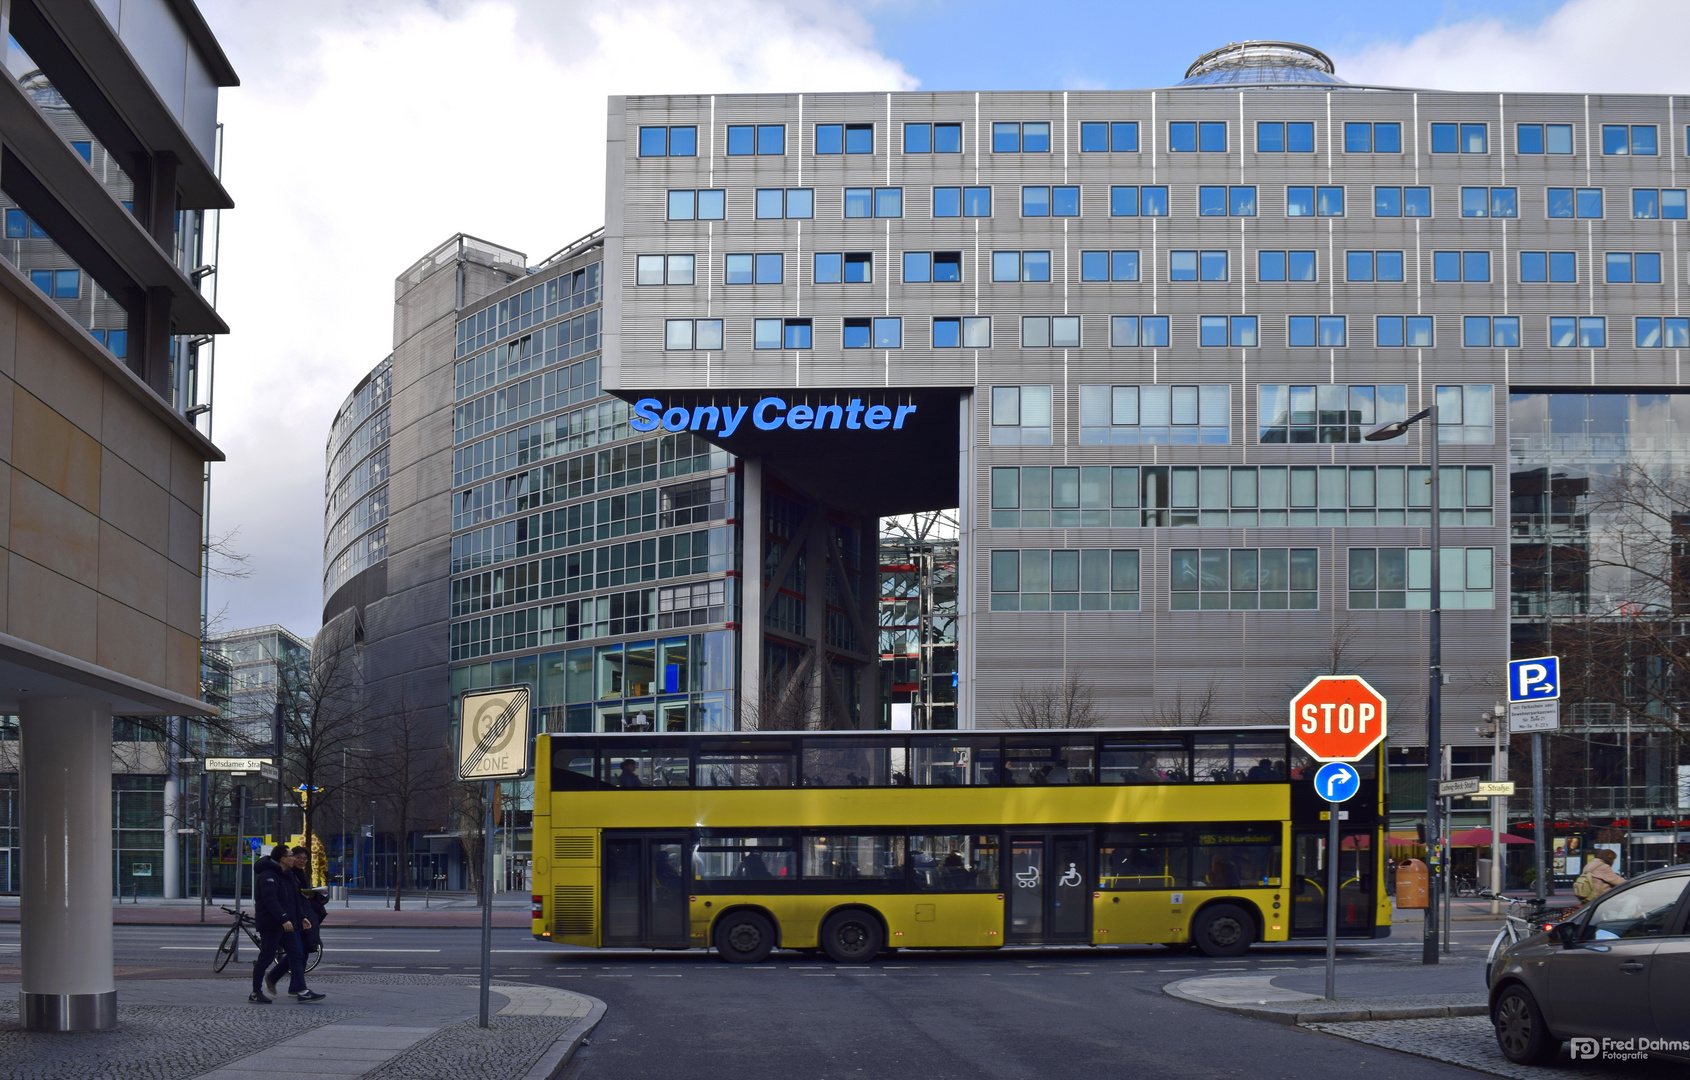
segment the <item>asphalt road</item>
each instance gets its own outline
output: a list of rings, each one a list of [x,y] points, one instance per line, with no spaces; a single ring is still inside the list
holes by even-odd
[[[1260,947],[1237,960],[1216,960],[1156,947],[1020,949],[973,953],[900,952],[867,965],[844,966],[783,951],[760,965],[729,965],[704,952],[593,951],[543,945],[519,930],[494,931],[493,969],[500,978],[540,982],[596,996],[610,1005],[606,1018],[563,1075],[570,1080],[670,1080],[677,1076],[747,1080],[848,1080],[852,1078],[1095,1077],[1341,1077],[1385,1073],[1397,1080],[1473,1075],[1457,1067],[1296,1028],[1248,1019],[1164,996],[1162,985],[1208,972],[1319,971],[1323,952],[1316,944]],[[335,929],[327,925],[323,972],[362,971],[468,975],[479,970],[479,931],[461,929]],[[208,969],[224,926],[117,927],[115,937],[120,979],[176,977]],[[1342,947],[1339,993],[1345,973],[1418,958],[1418,936]],[[0,924],[0,972],[15,971],[18,927]],[[1456,938],[1458,954],[1483,950],[1490,939],[1477,928]],[[227,968],[232,1001],[244,996],[248,966]]]

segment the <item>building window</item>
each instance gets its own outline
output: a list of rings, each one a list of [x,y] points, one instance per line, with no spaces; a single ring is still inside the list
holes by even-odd
[[[1255,186],[1200,186],[1198,190],[1198,216],[1242,216],[1254,217],[1257,213],[1257,199]]]
[[[32,219],[19,209],[6,209],[5,214],[5,237],[10,238],[48,238],[48,234]]]
[[[815,128],[815,153],[819,155],[856,154],[868,155],[874,153],[874,124],[818,124]]]
[[[1015,281],[1050,282],[1050,251],[993,251],[992,256],[992,280],[998,282]]]
[[[1318,610],[1318,548],[1211,549],[1171,549],[1169,559],[1169,610]]]
[[[1085,445],[1226,445],[1230,443],[1230,387],[1225,384],[1195,385],[1159,385],[1081,385],[1080,390],[1080,444]]]
[[[1295,186],[1287,188],[1286,217],[1344,217],[1344,190],[1342,186],[1324,186],[1316,187]]]
[[[1257,122],[1257,153],[1305,153],[1314,151],[1314,124],[1310,122]]]
[[[871,283],[873,279],[873,256],[871,252],[818,253],[814,255],[814,282],[818,284],[835,283]]]
[[[809,219],[813,218],[814,202],[813,188],[794,188],[788,189],[774,188],[770,189],[757,189],[755,199],[755,216],[759,219]]]
[[[1432,257],[1432,281],[1437,282],[1488,282],[1490,278],[1490,253],[1485,251],[1434,251]]]
[[[992,386],[991,411],[991,445],[1051,445],[1051,389],[1048,385]]]
[[[29,276],[34,285],[49,297],[60,298],[77,298],[80,293],[80,270],[31,270]]]
[[[1439,442],[1447,444],[1476,444],[1489,445],[1494,442],[1494,389],[1492,385],[1467,385],[1437,386],[1435,392]]]
[[[1074,550],[1014,549],[991,551],[991,609],[997,611],[1139,611],[1139,551],[1131,549],[1090,549]]]
[[[1588,316],[1574,317],[1553,317],[1549,318],[1549,345],[1553,348],[1571,347],[1588,348],[1601,348],[1606,346],[1605,318]]]
[[[1082,282],[1104,282],[1108,281],[1127,282],[1140,280],[1139,252],[1134,250],[1104,251],[1099,250],[1080,252],[1080,278]]]
[[[904,123],[904,153],[962,153],[962,125],[958,123]]]
[[[1657,219],[1661,218],[1682,220],[1686,218],[1686,189],[1633,189],[1633,217],[1637,219]]]
[[[1345,122],[1344,127],[1345,153],[1401,153],[1401,125],[1397,122]]]
[[[1111,321],[1111,347],[1166,347],[1169,343],[1169,316],[1112,316]]]
[[[779,284],[783,282],[784,255],[778,253],[760,254],[729,254],[725,256],[724,271],[724,285],[769,284]]]
[[[640,157],[696,156],[696,126],[648,127],[642,126],[639,130],[638,153]]]
[[[1346,279],[1351,282],[1400,282],[1404,280],[1403,270],[1404,262],[1402,251],[1347,251],[1346,256]]]
[[[1316,281],[1316,256],[1313,250],[1263,250],[1258,252],[1258,282],[1305,281]]]
[[[1348,554],[1349,609],[1356,610],[1389,609],[1425,610],[1431,607],[1431,553],[1429,549],[1382,548],[1350,548]],[[1447,609],[1489,609],[1494,606],[1493,549],[1486,547],[1445,547],[1441,549],[1440,581],[1441,607]]]
[[[1657,129],[1655,125],[1606,125],[1602,125],[1602,151],[1604,155],[1637,155],[1652,156],[1657,155]]]
[[[1573,124],[1518,124],[1516,152],[1522,154],[1552,154],[1569,155],[1573,153]]]
[[[1635,327],[1637,348],[1690,348],[1690,319],[1682,318],[1637,317]]]
[[[1264,384],[1258,387],[1258,443],[1270,444],[1360,443],[1365,433],[1380,424],[1406,418],[1406,386],[1401,384],[1375,385],[1300,385]]]
[[[665,349],[670,351],[681,350],[720,351],[723,346],[723,323],[721,319],[667,319],[665,323]]]
[[[636,281],[638,285],[694,285],[695,256],[691,254],[675,254],[671,255],[641,255],[637,257]]]
[[[792,350],[807,350],[812,348],[812,324],[810,319],[755,319],[754,324],[754,348],[761,350],[787,349]]]
[[[1225,122],[1170,122],[1168,126],[1168,150],[1173,153],[1196,152],[1225,152],[1227,148],[1227,127]]]
[[[1577,254],[1571,251],[1559,252],[1523,251],[1520,255],[1520,282],[1577,282]]]
[[[1427,187],[1376,186],[1375,191],[1375,217],[1397,217],[1428,218],[1432,216],[1431,188]]]
[[[1661,255],[1654,252],[1607,252],[1605,260],[1605,282],[1610,283],[1661,283]]]
[[[1078,348],[1081,343],[1081,320],[1079,316],[1022,316],[1022,338],[1021,343],[1023,348]]]
[[[875,188],[846,188],[844,192],[844,217],[848,219],[857,218],[898,218],[902,216],[902,189],[897,187]]]
[[[968,317],[935,317],[933,321],[933,348],[967,348],[978,349],[991,347],[991,319],[987,316],[972,316]]]
[[[667,198],[667,220],[722,220],[725,215],[725,192],[721,189],[701,189],[697,190],[669,190]]]
[[[1080,188],[1076,186],[1023,186],[1022,191],[1022,217],[1080,217]]]
[[[1111,187],[1110,206],[1112,216],[1131,216],[1165,217],[1168,212],[1168,195],[1166,186],[1129,186],[1117,185]]]
[[[862,348],[887,349],[902,348],[901,317],[845,317],[843,321],[842,346],[847,349]]]
[[[1383,347],[1434,348],[1434,324],[1432,316],[1382,316],[1376,316],[1376,331],[1375,346]]]
[[[1432,123],[1431,128],[1431,152],[1435,154],[1447,153],[1478,154],[1488,154],[1487,124],[1482,123]]]
[[[1175,250],[1169,252],[1169,281],[1196,281],[1223,282],[1228,280],[1228,252],[1224,250]]]
[[[992,126],[992,149],[994,153],[1036,152],[1041,153],[1050,151],[1050,124],[1046,122],[994,122]]]
[[[1258,345],[1257,316],[1199,316],[1200,337],[1199,344],[1203,347],[1254,347]]]
[[[904,252],[903,257],[903,282],[908,283],[921,283],[936,282],[941,283],[958,282],[962,281],[962,252],[941,252]]]
[[[1463,320],[1463,347],[1518,347],[1520,342],[1518,317],[1512,316],[1501,317],[1465,316]]]
[[[1461,217],[1476,217],[1513,218],[1518,216],[1517,189],[1512,187],[1462,187],[1461,192]]]
[[[1082,122],[1080,126],[1080,149],[1082,153],[1099,152],[1137,152],[1139,148],[1138,122]]]
[[[1569,218],[1598,219],[1603,217],[1602,188],[1547,188],[1546,215],[1550,218]]]
[[[974,187],[937,187],[933,189],[933,214],[934,218],[953,217],[974,217],[989,218],[992,214],[990,186]]]
[[[729,156],[784,155],[784,125],[728,125],[727,130],[727,147],[726,152]]]
[[[1288,316],[1287,324],[1288,334],[1287,342],[1290,347],[1344,347],[1347,343],[1346,317],[1341,315],[1299,316]]]

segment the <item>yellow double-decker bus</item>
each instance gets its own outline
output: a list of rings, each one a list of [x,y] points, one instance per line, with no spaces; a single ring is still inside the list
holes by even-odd
[[[533,829],[532,933],[541,940],[588,947],[713,948],[728,962],[760,962],[775,948],[822,952],[838,963],[860,962],[896,948],[991,948],[1012,945],[1161,943],[1228,957],[1259,943],[1325,936],[1326,859],[1339,859],[1339,934],[1351,938],[1384,937],[1390,930],[1390,906],[1382,888],[1385,811],[1378,753],[1360,764],[1362,791],[1347,804],[1338,852],[1329,851],[1325,806],[1312,790],[1313,765],[1279,727],[1009,731],[543,735],[538,740]]]

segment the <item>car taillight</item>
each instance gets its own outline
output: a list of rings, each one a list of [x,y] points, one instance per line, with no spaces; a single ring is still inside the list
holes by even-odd
[[[537,920],[544,918],[544,909],[543,896],[539,894],[533,894],[531,897],[531,918]]]

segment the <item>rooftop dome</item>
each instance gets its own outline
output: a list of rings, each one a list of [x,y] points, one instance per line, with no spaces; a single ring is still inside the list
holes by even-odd
[[[1229,44],[1200,56],[1187,70],[1185,79],[1177,86],[1300,85],[1349,85],[1335,76],[1333,62],[1323,52],[1301,44],[1279,41],[1248,41]]]

